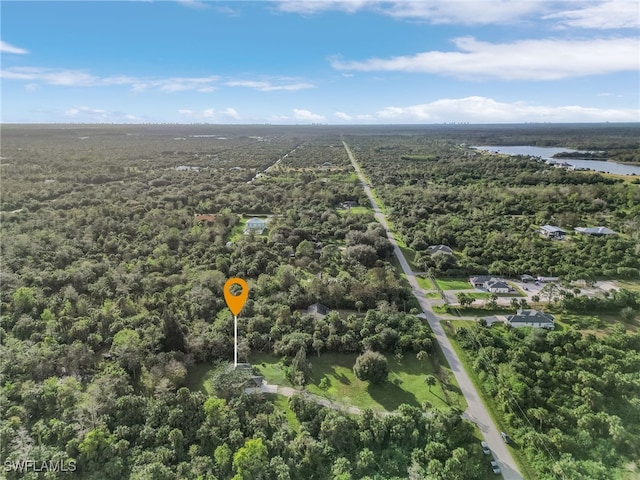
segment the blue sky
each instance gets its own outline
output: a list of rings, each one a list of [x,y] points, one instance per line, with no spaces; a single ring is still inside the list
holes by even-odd
[[[364,0],[314,1],[43,1],[1,1],[1,64],[2,122],[51,122],[180,123],[367,124],[467,122],[471,123],[640,121],[640,3],[636,0],[551,1],[535,0],[457,0],[387,1]]]

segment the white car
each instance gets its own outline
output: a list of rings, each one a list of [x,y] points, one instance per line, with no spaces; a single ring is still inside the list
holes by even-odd
[[[487,455],[491,453],[491,451],[488,446],[486,442],[482,441],[481,444],[482,450],[485,455]]]
[[[494,474],[500,474],[501,472],[501,470],[497,462],[492,460],[490,463],[491,468]]]

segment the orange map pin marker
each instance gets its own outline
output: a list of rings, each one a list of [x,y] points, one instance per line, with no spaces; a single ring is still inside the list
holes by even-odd
[[[245,280],[237,277],[234,277],[227,280],[224,286],[224,297],[228,307],[235,316],[238,316],[247,301],[249,290],[248,286]],[[243,289],[239,295],[234,295],[231,291],[231,287],[234,285],[238,285]]]

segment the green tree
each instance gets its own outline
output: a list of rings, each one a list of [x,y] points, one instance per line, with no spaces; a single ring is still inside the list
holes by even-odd
[[[260,437],[253,439],[247,439],[244,444],[233,456],[233,469],[235,473],[233,480],[259,480],[268,478],[268,473],[269,461],[267,448]]]
[[[111,348],[111,352],[118,360],[123,367],[129,372],[135,375],[139,372],[142,364],[143,354],[143,348],[139,334],[135,331],[131,329],[122,329],[114,336]]]
[[[378,384],[385,382],[389,373],[388,363],[386,357],[380,353],[369,350],[357,357],[353,370],[357,378],[364,381],[370,381],[371,383]]]
[[[475,299],[472,295],[462,292],[456,294],[456,296],[459,302],[462,307],[470,306],[473,302],[474,303]]]
[[[302,347],[301,347],[292,361],[289,371],[289,379],[294,385],[303,386],[308,382],[311,374],[311,365],[306,356],[306,350]]]
[[[13,297],[13,302],[14,308],[17,313],[30,312],[34,307],[36,303],[35,293],[33,289],[28,287],[20,287],[14,292]]]
[[[429,374],[425,376],[424,382],[428,385],[429,391],[430,392],[431,392],[431,388],[436,385],[437,381],[434,375]]]

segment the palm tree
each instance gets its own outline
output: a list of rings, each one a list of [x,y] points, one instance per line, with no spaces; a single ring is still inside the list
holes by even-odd
[[[431,392],[431,387],[435,385],[436,385],[437,382],[435,377],[432,375],[430,374],[425,376],[425,382],[428,386],[429,388],[429,392]]]

